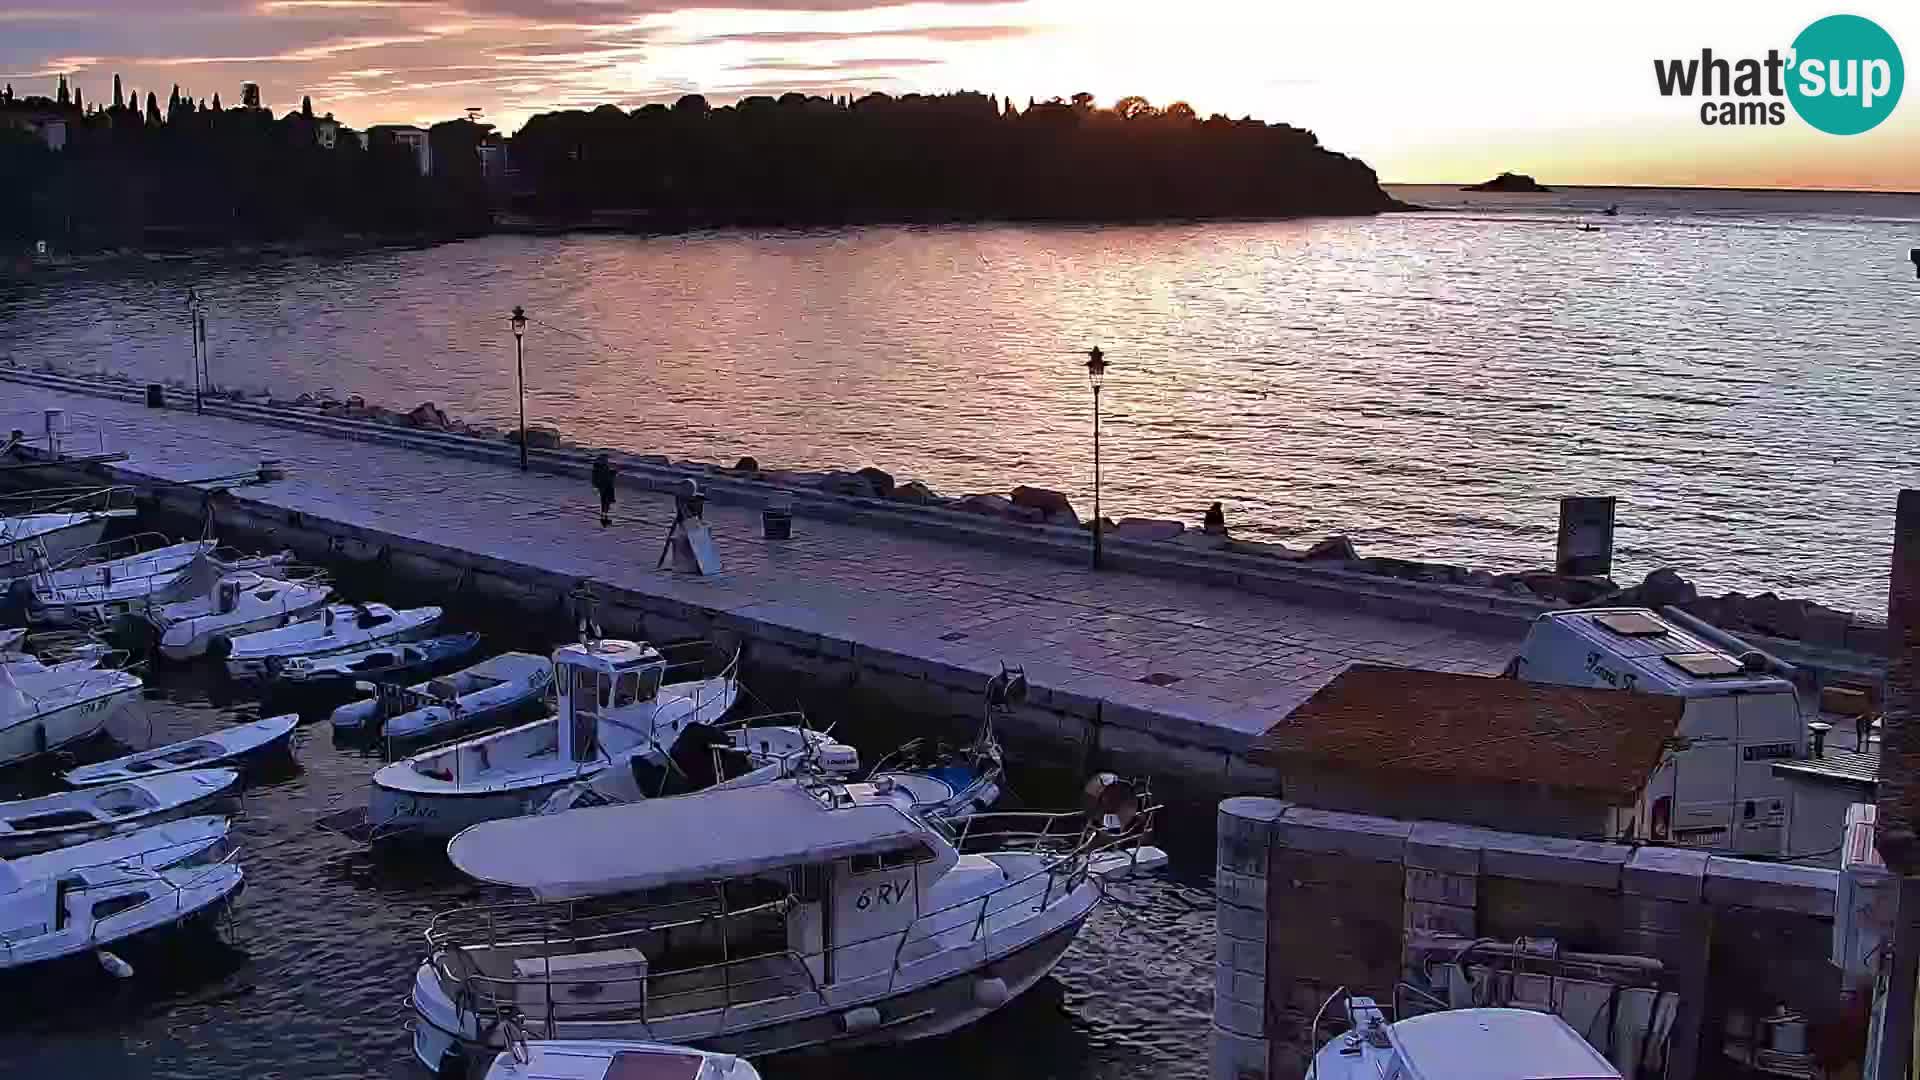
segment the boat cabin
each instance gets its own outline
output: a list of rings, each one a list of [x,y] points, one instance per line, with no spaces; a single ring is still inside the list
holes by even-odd
[[[1069,900],[1090,908],[1087,862],[1068,843],[1058,857],[1024,864],[963,851],[953,835],[904,809],[884,784],[835,784],[793,780],[563,813],[492,821],[464,830],[447,846],[451,862],[476,879],[528,890],[536,904],[446,913],[428,928],[436,995],[484,1015],[503,1005],[520,1010],[531,1030],[562,1038],[569,1025],[628,1024],[621,1036],[691,1039],[775,1024],[961,977],[981,964],[988,938],[1037,919],[1077,920],[1058,909]],[[883,1023],[879,1010],[854,1008],[829,1019],[843,1031]]]
[[[559,751],[562,762],[586,763],[600,756],[599,727],[601,720],[633,706],[654,704],[666,676],[667,663],[659,651],[647,643],[613,639],[599,639],[562,646],[553,654],[554,675],[559,701]],[[670,744],[673,732],[656,732],[655,737]]]

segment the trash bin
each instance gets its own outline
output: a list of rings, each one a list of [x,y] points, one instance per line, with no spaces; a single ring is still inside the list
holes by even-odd
[[[792,533],[792,512],[790,507],[770,505],[763,509],[763,532],[766,539],[773,540],[790,540]]]
[[[149,384],[146,388],[146,407],[157,409],[165,407],[165,392],[163,384]]]

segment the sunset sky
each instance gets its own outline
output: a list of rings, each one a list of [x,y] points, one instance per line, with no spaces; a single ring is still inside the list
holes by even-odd
[[[1699,123],[1698,100],[1661,99],[1654,86],[1652,59],[1696,55],[1704,45],[1732,58],[1785,48],[1810,21],[1842,10],[1876,19],[1905,49],[1909,63],[1920,56],[1920,4],[1874,2],[1841,7],[1767,0],[1630,0],[1606,6],[1491,0],[1295,4],[1286,0],[1000,0],[882,5],[862,0],[13,0],[0,11],[0,72],[21,93],[52,93],[54,75],[66,71],[90,101],[106,102],[115,71],[134,89],[237,100],[241,81],[258,81],[269,105],[285,112],[306,95],[351,125],[450,119],[471,105],[509,132],[536,111],[614,103],[629,108],[698,91],[721,103],[749,93],[981,90],[1025,100],[1089,91],[1105,104],[1127,94],[1312,128],[1329,147],[1362,157],[1388,182],[1453,182],[1519,169],[1549,182],[1920,189],[1920,100],[1904,100],[1889,121],[1863,136],[1824,136],[1791,117],[1785,127],[1711,128]]]

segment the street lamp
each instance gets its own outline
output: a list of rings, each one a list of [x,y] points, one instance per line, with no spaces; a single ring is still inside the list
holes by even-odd
[[[1107,366],[1102,350],[1096,345],[1088,350],[1086,366],[1093,395],[1094,445],[1094,475],[1093,546],[1092,565],[1095,570],[1101,569],[1103,564],[1103,523],[1101,513],[1100,488],[1101,475],[1100,464],[1100,395]]]
[[[516,306],[512,312],[510,323],[516,342],[516,360],[519,407],[519,448],[520,468],[525,472],[528,468],[528,453],[524,391],[524,334],[528,320],[521,306]]]
[[[202,300],[197,291],[197,287],[190,286],[188,298],[189,310],[189,329],[195,379],[195,396],[196,414],[203,413],[203,367],[204,321],[201,311]]]

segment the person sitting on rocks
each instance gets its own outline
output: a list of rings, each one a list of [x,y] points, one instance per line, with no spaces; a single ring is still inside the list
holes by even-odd
[[[1221,502],[1215,501],[1206,511],[1203,521],[1203,532],[1210,535],[1226,535],[1227,530]]]

